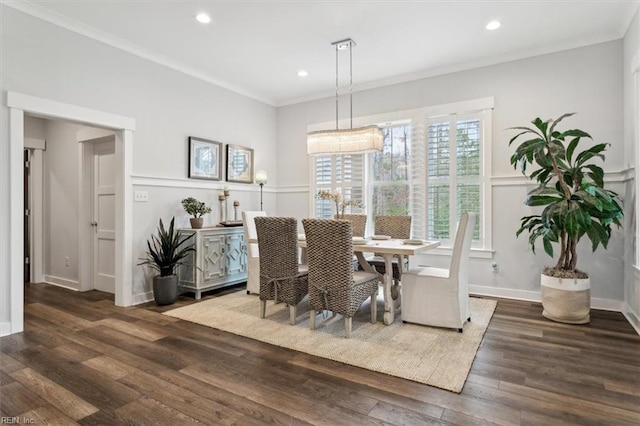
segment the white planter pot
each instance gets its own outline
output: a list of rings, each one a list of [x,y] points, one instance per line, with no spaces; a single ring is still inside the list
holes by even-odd
[[[553,277],[541,274],[541,296],[543,308],[543,316],[548,319],[559,322],[571,324],[585,324],[590,322],[590,282],[589,278],[584,279],[562,278]]]

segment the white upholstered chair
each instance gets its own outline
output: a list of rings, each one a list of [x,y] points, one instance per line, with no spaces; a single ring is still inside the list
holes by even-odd
[[[260,291],[260,275],[259,252],[257,243],[249,243],[249,239],[257,240],[257,235],[254,218],[260,216],[266,216],[266,212],[262,211],[243,211],[242,215],[245,241],[247,248],[246,252],[248,269],[247,278],[247,294],[252,293],[258,294]]]
[[[427,267],[419,269],[412,269],[402,274],[402,321],[407,322],[442,327],[455,328],[462,333],[464,323],[470,320],[468,288],[468,269],[470,248],[476,220],[476,215],[472,213],[464,213],[461,217],[458,226],[449,269]]]

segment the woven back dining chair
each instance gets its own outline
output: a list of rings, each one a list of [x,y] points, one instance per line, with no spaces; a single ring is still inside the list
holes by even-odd
[[[341,216],[337,214],[333,218],[336,219],[349,220],[352,224],[352,232],[354,237],[364,237],[365,235],[367,216],[366,214],[345,214]]]
[[[306,269],[299,268],[298,261],[297,230],[297,222],[295,218],[287,217],[254,217],[260,254],[260,297],[261,305],[260,314],[261,318],[265,318],[267,300],[273,300],[277,303],[284,302],[289,306],[290,314],[290,324],[294,325],[296,317],[296,307],[308,293],[308,280]]]
[[[353,250],[352,241],[352,225],[350,221],[342,220],[302,219],[306,237],[309,272],[310,329],[315,329],[316,312],[328,310],[344,316],[346,338],[351,337],[352,319],[366,298],[370,298],[371,322],[375,323],[377,314],[376,307],[376,299],[378,287],[378,274],[361,271],[354,271],[352,265]]]
[[[375,235],[387,235],[394,239],[409,239],[411,234],[411,228],[412,216],[406,215],[384,215],[375,217],[374,230]],[[408,257],[405,256],[400,259],[394,258],[393,263],[393,277],[396,283],[400,280],[403,270],[408,268]],[[367,258],[367,262],[371,264],[379,273],[385,273],[385,263],[382,257],[374,253],[374,256]]]

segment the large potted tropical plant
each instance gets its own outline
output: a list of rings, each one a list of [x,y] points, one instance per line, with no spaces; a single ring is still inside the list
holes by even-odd
[[[611,236],[612,224],[620,228],[623,214],[621,201],[616,193],[604,188],[604,170],[593,161],[598,159],[605,161],[603,153],[609,144],[604,143],[596,144],[582,151],[577,149],[582,139],[592,139],[588,133],[579,129],[557,131],[557,125],[564,119],[574,114],[569,112],[554,120],[542,121],[539,117],[532,121],[533,127],[512,127],[520,132],[510,140],[509,145],[522,138],[511,158],[511,163],[515,169],[519,166],[523,174],[537,182],[537,187],[529,192],[524,202],[528,206],[544,207],[542,213],[521,218],[521,225],[516,233],[517,237],[526,230],[529,234],[529,242],[534,253],[536,241],[541,238],[544,250],[549,256],[554,257],[553,243],[558,244],[560,250],[556,266],[544,268],[541,278],[541,296],[544,316],[549,319],[566,323],[581,324],[590,322],[590,282],[587,274],[577,269],[577,247],[580,239],[586,235],[594,252],[601,244],[606,249]],[[527,171],[527,165],[533,166],[532,170]]]
[[[195,251],[195,247],[186,245],[187,241],[196,235],[192,233],[183,237],[174,226],[174,218],[172,218],[169,227],[165,228],[161,218],[159,221],[157,235],[152,235],[151,240],[147,240],[148,251],[146,259],[138,265],[148,265],[160,273],[153,278],[153,290],[155,302],[159,305],[165,305],[174,303],[177,297],[178,289],[178,277],[175,273],[175,269],[178,265],[182,265],[189,254]]]

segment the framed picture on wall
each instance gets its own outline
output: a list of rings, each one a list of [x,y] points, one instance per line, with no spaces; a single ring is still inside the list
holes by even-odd
[[[189,137],[189,156],[188,177],[196,179],[222,180],[222,143],[195,137]]]
[[[226,156],[227,161],[226,172],[226,180],[230,182],[247,183],[253,183],[253,149],[229,144],[226,147],[227,151]]]

